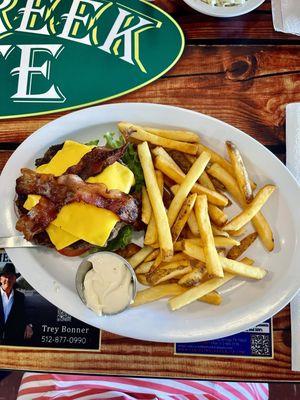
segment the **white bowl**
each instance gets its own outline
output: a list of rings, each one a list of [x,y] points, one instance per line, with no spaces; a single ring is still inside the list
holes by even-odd
[[[216,17],[221,17],[226,18],[239,16],[250,12],[261,5],[265,0],[248,0],[245,4],[227,7],[214,6],[207,4],[201,0],[182,0],[187,4],[194,9],[204,14]]]

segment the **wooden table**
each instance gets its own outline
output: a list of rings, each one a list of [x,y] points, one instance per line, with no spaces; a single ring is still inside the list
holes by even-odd
[[[277,33],[273,30],[270,0],[266,1],[259,9],[245,16],[227,20],[211,18],[195,12],[179,0],[163,0],[155,2],[173,14],[184,30],[187,41],[187,45],[182,59],[167,75],[146,87],[117,100],[118,102],[131,101],[162,103],[184,107],[210,115],[225,121],[241,129],[262,143],[284,162],[285,156],[285,104],[300,100],[300,38]],[[173,345],[138,341],[102,332],[102,353],[55,352],[24,350],[0,350],[0,367],[13,369],[59,371],[168,377],[178,377],[227,380],[300,381],[300,373],[292,373],[290,363],[291,343],[289,307],[287,307],[274,317],[275,358],[271,360],[248,360],[242,359],[187,357],[173,355]],[[20,143],[34,131],[62,114],[54,114],[40,117],[0,121],[0,169]]]

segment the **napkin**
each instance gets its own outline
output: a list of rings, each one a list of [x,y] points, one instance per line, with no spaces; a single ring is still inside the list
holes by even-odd
[[[272,4],[273,24],[276,31],[280,31],[285,33],[289,33],[297,35],[300,35],[300,7],[299,0],[272,0]]]
[[[300,103],[288,104],[286,110],[286,163],[287,167],[294,176],[300,185]],[[299,291],[291,303],[291,324],[292,346],[292,371],[300,371],[300,343],[299,339],[300,335],[300,294]]]

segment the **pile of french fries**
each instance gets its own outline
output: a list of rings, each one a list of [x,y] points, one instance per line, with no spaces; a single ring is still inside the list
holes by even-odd
[[[147,226],[144,241],[144,247],[128,259],[135,270],[139,283],[149,287],[137,293],[134,307],[166,297],[171,310],[177,310],[197,300],[217,305],[222,301],[221,295],[215,290],[236,277],[242,277],[257,280],[263,279],[267,272],[264,268],[253,265],[254,261],[246,257],[239,259],[258,237],[268,252],[274,250],[274,240],[272,231],[266,219],[260,211],[276,187],[268,184],[255,192],[256,184],[250,179],[242,157],[236,145],[228,141],[226,145],[229,161],[202,144],[198,135],[188,131],[178,131],[144,127],[121,121],[119,129],[125,139],[136,144],[145,179],[145,186],[142,192],[142,220]],[[229,220],[226,209],[235,201],[241,209],[240,213]],[[246,227],[251,221],[254,231],[242,238],[246,231]]]

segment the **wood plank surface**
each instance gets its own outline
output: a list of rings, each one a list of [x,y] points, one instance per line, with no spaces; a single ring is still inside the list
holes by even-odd
[[[50,352],[46,350],[11,350],[1,349],[0,367],[5,368],[17,369],[62,371],[88,373],[135,376],[146,376],[211,379],[222,380],[273,381],[299,381],[300,375],[290,371],[290,330],[274,330],[275,356],[273,360],[242,359],[224,358],[200,357],[174,356],[174,348],[172,344],[157,343],[138,341],[103,332],[101,353],[91,353],[87,352],[81,353],[68,351],[60,352]]]
[[[300,100],[300,55],[299,46],[191,46],[187,47],[181,60],[165,77],[139,90],[110,102],[143,101],[174,105],[184,107],[216,117],[239,128],[266,145],[284,145],[284,133],[285,107],[287,103]],[[55,119],[64,113],[57,113],[52,115],[1,121],[0,126],[0,143],[13,142],[18,143],[24,140],[31,133],[48,122]]]
[[[171,13],[183,28],[188,42],[183,57],[173,69],[164,77],[148,86],[112,102],[136,101],[169,104],[187,108],[210,115],[225,121],[241,129],[265,145],[284,162],[285,158],[285,107],[287,103],[300,101],[300,37],[275,32],[272,23],[270,0],[250,14],[232,19],[220,19],[208,17],[194,11],[180,0],[158,0],[154,2]],[[178,377],[206,379],[260,381],[300,381],[300,373],[291,372],[290,357],[291,347],[289,306],[273,317],[275,358],[269,360],[174,356],[174,345],[139,341],[103,332],[101,352],[86,352],[4,349],[0,349],[0,368],[12,369],[78,372],[103,374],[137,376]],[[56,113],[51,115],[0,121],[0,172],[16,147],[34,131],[65,113]]]

